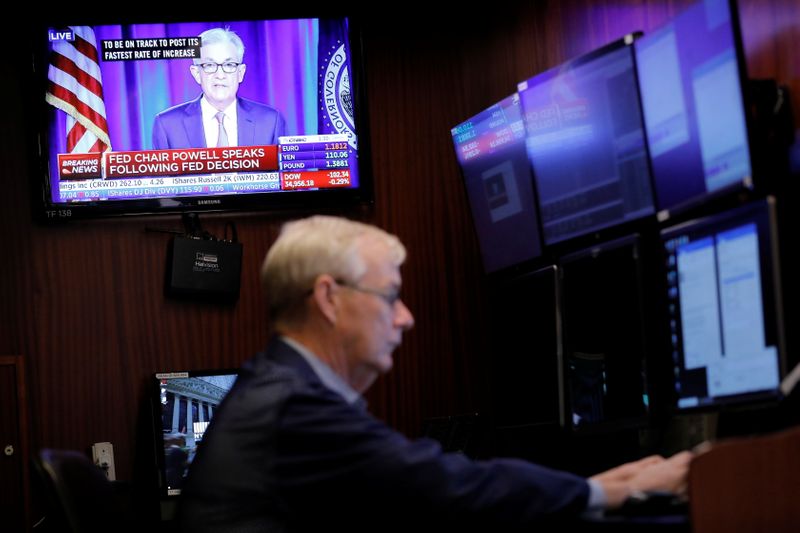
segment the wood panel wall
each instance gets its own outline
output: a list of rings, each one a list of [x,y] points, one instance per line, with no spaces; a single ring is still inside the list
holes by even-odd
[[[397,353],[394,373],[379,381],[367,396],[373,412],[407,434],[418,434],[424,418],[487,409],[492,399],[486,378],[491,349],[486,326],[486,288],[470,216],[448,129],[513,92],[517,82],[635,29],[653,29],[690,2],[631,0],[622,1],[531,1],[501,8],[503,13],[482,12],[432,20],[412,8],[371,22],[365,36],[367,83],[376,196],[374,208],[351,214],[397,233],[409,248],[403,296],[418,321]],[[48,228],[32,223],[28,187],[31,173],[23,131],[28,110],[7,103],[20,101],[26,87],[0,83],[5,112],[0,119],[0,223],[5,237],[0,262],[0,353],[21,353],[28,356],[34,445],[86,450],[95,441],[114,443],[118,478],[131,479],[135,446],[143,444],[135,429],[146,377],[154,371],[236,366],[264,345],[269,332],[257,278],[258,266],[282,222],[281,215],[263,214],[202,216],[207,229],[221,234],[225,219],[236,220],[244,250],[241,299],[232,308],[167,301],[161,293],[168,236],[145,231],[148,226],[180,227],[176,216],[85,221]],[[742,0],[741,9],[751,76],[776,77],[793,88],[794,110],[800,110],[799,0]]]

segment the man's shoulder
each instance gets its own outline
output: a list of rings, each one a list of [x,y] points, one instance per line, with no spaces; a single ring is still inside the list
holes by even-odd
[[[199,112],[200,99],[199,97],[192,100],[175,105],[156,114],[156,119],[165,119],[182,116],[188,114]]]
[[[265,417],[275,420],[286,404],[298,395],[304,395],[309,386],[303,376],[294,369],[267,359],[262,354],[258,354],[241,367],[235,385],[227,395],[222,405],[214,417],[220,427],[238,427],[242,425],[250,427],[254,420],[264,421]]]
[[[279,111],[275,108],[266,104],[245,98],[239,96],[238,101],[239,107],[245,112],[250,114],[267,115],[274,115],[279,114]]]
[[[272,388],[279,389],[288,395],[309,389],[316,390],[319,381],[305,361],[289,347],[284,345],[273,346],[265,352],[258,353],[243,365],[240,376],[241,383],[249,388]]]
[[[295,367],[276,360],[267,353],[261,353],[257,354],[243,365],[241,370],[240,379],[254,386],[261,386],[282,385],[293,388],[304,386],[307,381],[302,373]]]

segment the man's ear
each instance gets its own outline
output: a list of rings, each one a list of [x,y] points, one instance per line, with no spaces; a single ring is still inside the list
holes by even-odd
[[[201,84],[201,68],[197,65],[192,64],[190,67],[190,71],[192,75],[192,76],[198,84]]]
[[[246,64],[242,63],[241,63],[238,68],[238,75],[237,73],[239,83],[242,83],[246,70]]]
[[[340,302],[338,292],[338,286],[333,277],[328,274],[321,274],[315,280],[312,295],[313,304],[316,306],[322,316],[332,325],[336,324],[339,311]]]

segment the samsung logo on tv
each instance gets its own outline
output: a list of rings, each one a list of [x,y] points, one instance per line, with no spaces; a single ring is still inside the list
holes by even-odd
[[[60,30],[52,29],[48,29],[48,38],[50,42],[63,41],[75,41],[75,33],[72,29],[66,28],[68,29],[58,29]]]
[[[217,199],[207,199],[205,200],[198,200],[198,205],[216,205],[221,204],[221,200]]]

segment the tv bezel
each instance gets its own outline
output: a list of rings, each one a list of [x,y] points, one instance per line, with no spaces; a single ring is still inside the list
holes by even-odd
[[[76,25],[150,24],[192,22],[218,22],[220,18],[209,15],[177,16],[171,13],[156,19],[151,16],[131,16],[122,22],[120,18],[101,15],[49,14],[44,20],[31,22],[28,31],[31,54],[29,63],[23,65],[31,90],[26,91],[27,107],[32,110],[32,117],[26,127],[30,148],[31,175],[30,180],[33,219],[38,223],[49,224],[74,220],[127,216],[180,214],[185,213],[232,213],[263,212],[275,214],[300,214],[324,210],[343,211],[371,207],[374,203],[374,175],[372,164],[363,40],[363,21],[349,13],[331,13],[329,8],[317,13],[289,14],[280,9],[273,13],[256,11],[246,16],[229,18],[238,21],[261,21],[312,18],[347,18],[350,32],[350,78],[353,91],[355,129],[358,137],[358,161],[359,183],[358,188],[340,188],[194,196],[180,196],[139,199],[68,202],[56,202],[52,200],[48,142],[49,114],[51,107],[44,99],[47,85],[48,45],[46,35],[47,29]],[[170,199],[169,205],[163,205],[164,199]]]

